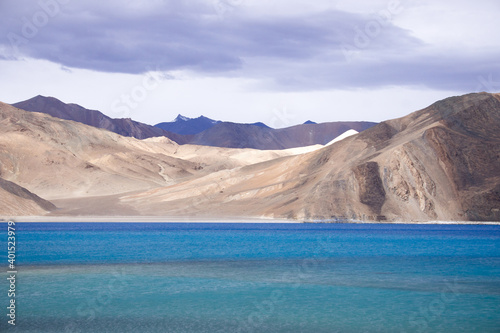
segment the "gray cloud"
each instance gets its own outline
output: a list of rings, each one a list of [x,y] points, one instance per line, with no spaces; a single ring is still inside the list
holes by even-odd
[[[359,60],[355,63],[345,64],[338,63],[334,64],[321,63],[305,68],[300,68],[292,73],[285,67],[277,64],[271,65],[276,73],[274,80],[268,85],[268,89],[279,90],[286,89],[290,91],[301,90],[305,87],[309,90],[325,90],[333,88],[348,90],[359,88],[370,88],[404,86],[463,92],[480,91],[487,91],[496,92],[500,91],[500,64],[495,60],[499,57],[495,55],[485,55],[471,59],[465,57],[443,58],[428,55],[423,56],[388,58],[377,61]]]
[[[0,36],[5,36],[1,41],[3,48],[11,51],[0,56],[6,58],[25,56],[52,61],[67,67],[88,69],[97,71],[138,74],[154,69],[166,71],[188,69],[208,75],[237,75],[273,81],[276,88],[301,90],[338,88],[344,89],[393,85],[419,85],[440,89],[466,89],[470,81],[482,71],[486,74],[500,70],[496,55],[483,55],[477,59],[465,59],[452,55],[443,58],[418,52],[425,44],[412,36],[411,32],[400,28],[379,16],[333,11],[289,17],[268,15],[262,18],[249,15],[243,10],[221,17],[212,3],[197,1],[150,1],[139,7],[117,1],[100,1],[42,0],[43,6],[37,1],[2,3]],[[26,34],[30,25],[35,27],[30,34]],[[19,52],[12,48],[13,37]],[[43,12],[48,19],[45,23]]]

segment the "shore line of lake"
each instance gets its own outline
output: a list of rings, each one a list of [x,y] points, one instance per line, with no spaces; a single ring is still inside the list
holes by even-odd
[[[264,218],[246,217],[208,217],[204,218],[196,217],[175,217],[153,216],[19,216],[9,217],[1,216],[0,222],[15,221],[15,222],[48,223],[143,223],[319,223],[365,224],[418,224],[441,225],[500,225],[500,221],[390,221],[367,221],[353,220],[331,221],[324,221],[316,220],[312,221],[292,220]]]

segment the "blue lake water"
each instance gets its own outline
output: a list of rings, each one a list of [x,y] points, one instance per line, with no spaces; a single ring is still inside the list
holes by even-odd
[[[0,332],[302,332],[500,332],[500,226],[353,224],[247,224],[145,223],[17,223],[16,328],[7,325],[8,287],[5,270],[7,266],[7,226],[4,222],[0,226],[4,231],[0,243],[5,263],[0,288],[2,307]]]

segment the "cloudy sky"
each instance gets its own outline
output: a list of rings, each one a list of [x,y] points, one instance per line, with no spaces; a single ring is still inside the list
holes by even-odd
[[[151,124],[172,120],[179,113],[191,117],[203,115],[216,119],[240,122],[262,121],[274,127],[290,126],[310,119],[318,122],[348,120],[380,121],[405,115],[446,97],[476,91],[500,92],[500,40],[497,35],[500,30],[500,2],[496,0],[229,0],[153,0],[146,1],[107,0],[28,0],[24,1],[0,1],[0,100],[11,104],[40,94],[101,111],[112,117],[128,117]]]

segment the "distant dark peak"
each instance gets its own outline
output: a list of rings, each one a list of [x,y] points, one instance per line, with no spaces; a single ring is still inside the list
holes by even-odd
[[[204,120],[205,120],[213,122],[219,122],[221,121],[217,121],[210,118],[206,117],[202,115],[197,118],[195,119]]]
[[[157,124],[154,126],[164,130],[178,134],[185,135],[192,135],[197,134],[212,127],[220,122],[211,119],[203,116],[203,115],[196,118],[190,118],[179,114],[173,121],[169,122],[165,122]]]
[[[192,120],[192,118],[186,117],[180,114],[178,114],[178,115],[174,120],[174,122],[179,122],[183,121],[185,122],[191,120]]]
[[[304,123],[305,124],[317,124],[317,123],[310,120],[309,120]]]
[[[51,96],[47,96],[37,95],[37,96],[31,99],[32,100],[47,100],[60,102],[62,103],[62,101],[60,101],[60,100],[56,98]]]
[[[51,98],[54,99],[54,97],[48,96],[38,95],[32,98],[33,99],[47,99]]]
[[[270,127],[265,124],[261,122],[255,122],[257,123],[248,124],[251,125],[261,127],[268,128],[272,128]]]

